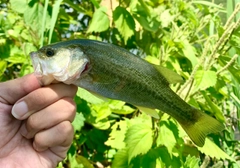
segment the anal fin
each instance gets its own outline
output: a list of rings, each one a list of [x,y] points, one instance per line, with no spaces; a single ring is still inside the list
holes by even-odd
[[[148,108],[139,106],[136,106],[139,110],[157,119],[159,119],[159,114],[153,109]]]

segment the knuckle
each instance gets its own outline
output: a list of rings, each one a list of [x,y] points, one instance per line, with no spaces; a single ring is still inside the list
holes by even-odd
[[[61,123],[60,123],[57,128],[57,132],[63,136],[67,136],[73,133],[73,128],[70,122],[69,121],[65,121]]]
[[[74,99],[68,98],[66,98],[65,100],[66,104],[65,102],[65,108],[67,109],[65,109],[67,116],[68,119],[72,122],[73,121],[76,114],[76,103],[72,100]]]
[[[38,146],[44,146],[45,144],[44,145],[45,140],[43,136],[40,134],[36,134],[34,138],[34,143]]]
[[[38,129],[38,120],[35,116],[34,118],[34,115],[30,115],[28,119],[27,120],[27,124],[26,122],[27,126],[26,124],[27,128],[28,131],[32,131]]]
[[[76,110],[76,105],[74,101],[72,100],[74,99],[67,98],[66,100],[67,104],[66,102],[66,107],[69,112],[75,112]]]
[[[25,100],[27,104],[31,111],[32,108],[33,110],[35,105],[40,106],[46,105],[45,104],[47,98],[46,97],[45,91],[44,93],[41,89],[39,89],[35,91],[30,93],[30,94]]]

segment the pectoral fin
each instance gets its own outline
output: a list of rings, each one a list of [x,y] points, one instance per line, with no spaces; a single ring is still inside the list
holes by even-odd
[[[183,81],[183,79],[180,75],[173,71],[167,68],[163,67],[159,65],[154,65],[154,66],[161,74],[162,75],[164,76],[169,83],[170,84],[178,83],[182,83]]]
[[[136,106],[139,110],[157,119],[159,119],[159,115],[158,114],[154,109],[150,109],[145,107]]]

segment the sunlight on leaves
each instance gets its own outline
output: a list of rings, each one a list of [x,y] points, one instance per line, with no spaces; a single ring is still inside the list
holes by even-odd
[[[148,152],[150,149],[152,145],[153,138],[152,131],[151,127],[145,124],[139,124],[135,125],[132,125],[127,131],[125,141],[128,151],[128,163],[135,157],[140,154],[144,154]]]

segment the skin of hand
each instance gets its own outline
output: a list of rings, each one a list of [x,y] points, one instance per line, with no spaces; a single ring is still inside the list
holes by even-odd
[[[0,84],[0,167],[9,168],[52,168],[56,167],[58,163],[64,159],[73,139],[74,132],[71,123],[74,119],[76,106],[73,100],[74,95],[76,94],[77,88],[76,86],[59,83],[43,87],[42,88],[38,80],[32,73],[21,78],[1,83]]]

